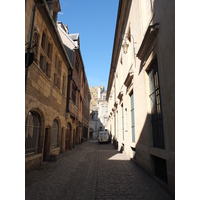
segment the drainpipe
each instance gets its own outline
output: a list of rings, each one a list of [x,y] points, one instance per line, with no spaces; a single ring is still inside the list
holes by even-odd
[[[30,53],[32,41],[33,32],[34,28],[34,22],[35,18],[36,6],[43,6],[46,4],[44,3],[40,4],[35,4],[33,10],[33,16],[32,23],[31,32],[30,39],[28,44],[27,53],[27,58],[25,64],[25,71],[26,69],[25,74],[25,93],[26,91],[27,80],[28,74],[28,69],[29,65],[28,65],[29,63]]]
[[[27,50],[27,57],[25,65],[26,72],[25,70],[25,93],[26,91],[27,78],[28,74],[28,69],[29,65],[28,67],[30,53],[32,41],[33,30],[34,26],[35,14],[36,9],[36,5],[35,3],[33,10],[33,17],[31,31],[30,39]]]

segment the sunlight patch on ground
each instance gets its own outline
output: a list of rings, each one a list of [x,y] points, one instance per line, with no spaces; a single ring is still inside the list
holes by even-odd
[[[131,160],[128,158],[129,157],[121,153],[118,153],[108,159],[109,160]]]

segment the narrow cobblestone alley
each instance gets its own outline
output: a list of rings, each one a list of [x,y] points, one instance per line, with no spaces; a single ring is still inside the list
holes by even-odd
[[[42,165],[39,169],[31,171],[25,175],[25,196],[26,200],[32,199],[35,200],[44,200],[81,199],[89,200],[96,199],[142,199],[157,200],[161,199],[163,200],[171,199],[169,195],[150,179],[146,173],[136,166],[134,162],[130,162],[128,158],[124,155],[119,153],[111,144],[104,144],[100,145],[96,142],[90,141],[77,146],[72,150],[61,154],[56,162],[49,162]]]

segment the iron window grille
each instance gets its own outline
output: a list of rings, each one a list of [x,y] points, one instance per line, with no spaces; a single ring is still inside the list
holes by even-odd
[[[151,105],[151,115],[152,121],[151,119],[153,134],[153,146],[159,148],[165,149],[164,137],[163,126],[163,122],[161,105],[160,88],[159,81],[158,68],[157,59],[156,59],[151,66],[148,75],[149,73],[150,96],[149,94]]]
[[[29,112],[27,116],[25,128],[25,155],[28,155],[36,153],[40,153],[41,151],[41,149],[39,147],[39,142],[41,129],[41,125],[40,118],[38,114],[34,112]]]
[[[58,121],[56,120],[54,120],[52,129],[51,140],[51,147],[57,147],[57,139],[59,130]]]

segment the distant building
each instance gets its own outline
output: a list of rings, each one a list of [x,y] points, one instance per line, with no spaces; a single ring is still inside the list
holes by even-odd
[[[175,194],[175,0],[164,0],[160,1],[153,0],[149,1],[145,0],[119,0],[118,13],[113,48],[109,78],[107,89],[108,111],[109,115],[108,124],[108,128],[117,144],[119,150],[133,159],[142,167],[147,171],[174,196]]]
[[[91,98],[90,107],[90,139],[97,139],[99,130],[104,130],[108,128],[107,125],[108,114],[107,110],[108,108],[106,98],[106,91],[105,91],[103,86],[97,86],[95,87],[90,87]]]

